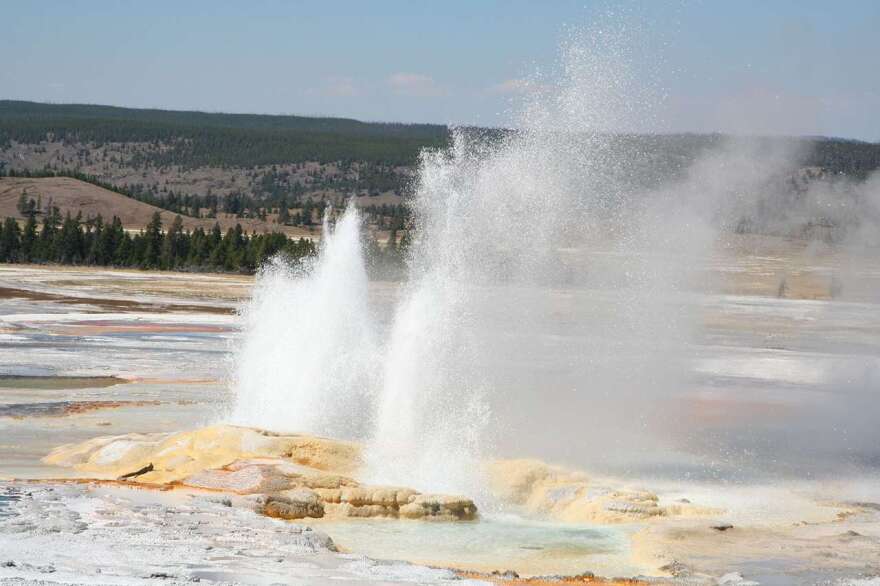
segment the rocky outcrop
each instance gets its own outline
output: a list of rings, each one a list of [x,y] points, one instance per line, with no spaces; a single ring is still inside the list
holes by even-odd
[[[259,503],[261,512],[270,517],[292,520],[307,518],[322,518],[325,512],[323,504],[319,496],[312,491],[305,489],[298,489],[285,496],[279,495],[266,496]]]
[[[258,495],[255,509],[268,516],[285,519],[298,519],[327,517],[350,518],[379,517],[452,521],[476,519],[477,510],[472,500],[458,496],[423,494],[409,488],[363,485],[351,476],[360,464],[360,447],[353,443],[301,435],[282,435],[241,427],[219,425],[188,432],[173,434],[136,434],[96,438],[80,444],[62,446],[52,451],[44,460],[48,463],[74,468],[87,478],[122,479],[133,484],[156,484],[238,495]]]
[[[409,502],[401,507],[399,512],[401,517],[415,519],[448,520],[474,520],[477,515],[477,509],[472,501],[464,498],[446,495],[435,495],[417,494],[410,498]]]

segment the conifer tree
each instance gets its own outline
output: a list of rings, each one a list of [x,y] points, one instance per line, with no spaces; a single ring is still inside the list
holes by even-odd
[[[21,260],[24,262],[30,262],[35,259],[36,250],[38,241],[37,222],[34,214],[30,214],[23,230],[21,241]]]
[[[105,265],[107,255],[104,247],[106,243],[104,236],[105,229],[102,216],[99,214],[92,223],[93,228],[89,237],[87,245],[86,262],[90,264]]]
[[[21,238],[20,229],[16,220],[11,217],[7,217],[2,227],[2,234],[0,234],[0,259],[4,262],[18,262],[21,244]]]
[[[181,261],[182,257],[185,257],[183,225],[181,215],[176,215],[172,223],[164,237],[160,264],[163,269],[174,269]]]
[[[59,259],[62,263],[71,264],[75,264],[82,261],[82,234],[79,219],[80,215],[73,219],[68,211],[63,221],[60,232],[56,234],[55,243],[55,248],[58,253]]]
[[[37,247],[37,253],[41,260],[53,263],[56,259],[55,237],[60,221],[60,213],[57,207],[51,207],[44,216]]]
[[[287,225],[290,221],[290,217],[287,199],[286,196],[282,195],[279,204],[279,210],[277,222],[282,225]]]
[[[26,193],[22,192],[19,196],[17,202],[16,207],[19,213],[23,216],[27,214],[28,208],[28,199]]]
[[[158,211],[153,214],[152,218],[143,235],[143,251],[139,253],[140,259],[140,265],[144,268],[156,268],[160,267],[163,240],[161,215]]]

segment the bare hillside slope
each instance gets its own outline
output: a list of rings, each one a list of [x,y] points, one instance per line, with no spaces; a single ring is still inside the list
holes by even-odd
[[[29,198],[40,199],[44,208],[50,199],[63,215],[69,212],[74,216],[81,211],[83,218],[100,214],[108,221],[114,216],[119,217],[126,229],[141,229],[149,222],[155,212],[159,212],[166,227],[173,221],[175,214],[115,192],[76,179],[63,177],[35,178],[1,177],[0,182],[0,217],[12,216],[23,219],[16,206],[22,193]],[[239,224],[248,232],[254,231],[261,232],[282,231],[291,236],[311,236],[316,234],[305,229],[280,225],[255,219],[237,218],[231,215],[221,214],[215,219],[199,219],[181,215],[185,229],[191,230],[200,226],[209,231],[217,221],[224,230]]]

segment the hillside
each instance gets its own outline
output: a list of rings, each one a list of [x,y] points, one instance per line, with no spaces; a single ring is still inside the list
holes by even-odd
[[[167,210],[196,218],[226,215],[258,229],[262,218],[276,218],[286,208],[284,223],[299,226],[307,216],[318,218],[318,211],[328,201],[336,205],[353,196],[370,211],[371,223],[377,230],[400,230],[406,222],[405,200],[412,190],[420,151],[447,146],[451,131],[442,125],[363,122],[351,119],[155,110],[91,105],[56,105],[0,99],[0,174],[41,176],[52,175],[73,176]],[[717,134],[627,135],[604,135],[602,159],[608,162],[600,171],[624,189],[649,190],[681,178],[698,158],[723,146],[730,137]],[[863,180],[880,167],[880,144],[821,137],[753,137],[767,152],[786,151],[801,153],[780,176],[798,177],[803,169],[817,169],[815,176]],[[497,129],[468,129],[464,130],[495,141],[513,131]],[[787,195],[785,189],[763,195],[774,198]]]
[[[107,221],[114,216],[119,217],[126,229],[137,230],[144,228],[158,210],[164,226],[169,226],[176,214],[89,183],[66,177],[34,178],[2,177],[0,181],[0,218],[12,216],[21,220],[25,219],[16,207],[21,195],[41,201],[43,209],[50,203],[59,208],[62,215],[69,213],[74,217],[81,212],[83,219],[101,214]],[[200,219],[182,216],[184,228],[190,231],[200,226],[207,231],[213,227],[215,222],[219,223],[224,232],[239,223],[246,232],[260,232],[280,231],[294,237],[314,235],[309,230],[255,219],[239,218],[229,214],[221,214],[215,219]]]
[[[0,144],[10,141],[25,143],[44,140],[49,132],[59,139],[75,138],[80,142],[100,144],[111,142],[166,142],[173,146],[147,158],[157,163],[185,157],[190,165],[211,164],[244,166],[267,165],[297,161],[333,162],[343,160],[358,160],[392,165],[413,163],[423,146],[437,146],[446,142],[448,132],[445,126],[424,124],[368,123],[350,119],[275,115],[236,114],[125,108],[93,105],[59,105],[20,101],[0,100]]]

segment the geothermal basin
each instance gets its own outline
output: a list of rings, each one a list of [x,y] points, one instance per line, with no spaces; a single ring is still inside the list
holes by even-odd
[[[524,500],[485,486],[433,485],[435,477],[413,468],[407,485],[420,491],[461,489],[480,506],[479,520],[450,523],[386,519],[320,519],[276,522],[292,526],[304,523],[330,536],[343,553],[331,554],[318,580],[380,579],[375,564],[359,573],[344,565],[351,555],[481,571],[514,570],[524,575],[575,574],[673,576],[679,565],[708,580],[735,572],[762,583],[856,580],[877,563],[877,455],[872,423],[870,385],[876,380],[880,326],[875,301],[868,296],[841,302],[822,297],[821,288],[835,256],[817,256],[796,241],[768,240],[755,247],[719,253],[705,269],[718,292],[699,294],[701,337],[688,340],[688,370],[684,385],[635,398],[607,361],[593,369],[622,394],[598,394],[580,404],[574,390],[583,373],[565,349],[601,346],[576,325],[587,311],[600,316],[619,308],[619,299],[609,291],[557,287],[541,297],[548,308],[528,338],[501,326],[490,333],[498,348],[514,348],[485,364],[508,395],[487,395],[496,426],[484,439],[492,442],[491,457],[556,463],[564,469]],[[249,294],[252,280],[238,277],[150,275],[134,272],[4,266],[0,394],[3,403],[0,477],[6,479],[0,549],[25,564],[33,544],[9,533],[11,520],[27,518],[21,488],[41,496],[44,486],[59,486],[50,501],[88,520],[87,508],[113,505],[115,524],[139,528],[142,507],[204,511],[206,536],[221,532],[223,517],[211,517],[216,497],[183,489],[154,495],[147,506],[130,488],[82,484],[21,484],[21,480],[96,477],[73,468],[50,465],[43,458],[58,446],[131,433],[177,433],[230,419],[238,400],[231,384],[242,323],[233,311]],[[569,499],[572,494],[596,499],[597,489],[636,495],[649,490],[662,513],[603,517]],[[399,284],[365,283],[379,337],[392,326],[391,310],[401,295]],[[779,262],[801,267],[784,299],[774,296]],[[537,386],[547,393],[570,393],[574,413],[544,408]],[[240,568],[240,561],[216,561],[221,577],[271,575],[268,569]],[[642,343],[625,340],[612,347],[621,364],[640,354]],[[266,553],[280,545],[276,524],[259,537]],[[423,583],[447,580],[448,574],[404,574],[402,579]],[[88,573],[88,566],[58,559],[55,564]],[[236,512],[238,523],[260,525],[258,518]],[[866,279],[877,279],[878,267],[865,265]],[[536,291],[519,290],[516,299],[529,299]],[[62,544],[40,541],[43,553]],[[287,578],[303,571],[284,566]],[[76,539],[60,529],[59,540]],[[489,309],[504,309],[500,297]],[[504,290],[487,290],[487,300]],[[370,433],[367,425],[351,434]],[[848,424],[845,434],[830,433]],[[675,424],[686,415],[689,426]]]

